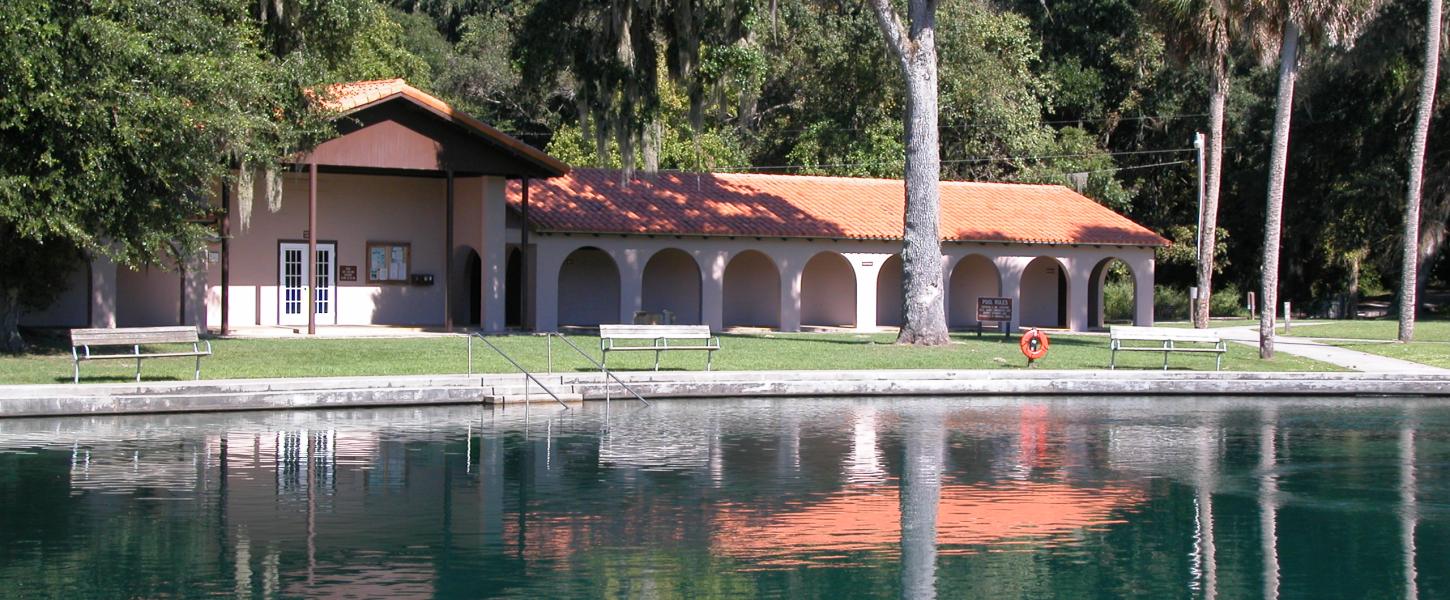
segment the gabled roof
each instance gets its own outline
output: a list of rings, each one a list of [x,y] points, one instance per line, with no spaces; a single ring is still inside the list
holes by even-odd
[[[638,176],[622,184],[619,171],[578,168],[566,176],[530,182],[530,223],[540,231],[629,234],[659,234],[899,240],[903,237],[904,189],[902,180],[759,174],[696,174],[672,172]],[[941,182],[941,234],[942,240],[1051,244],[1167,246],[1170,242],[1152,231],[1064,186],[966,182]],[[518,182],[510,182],[508,202],[517,207],[520,203]]]
[[[404,99],[424,108],[500,146],[556,176],[569,172],[569,165],[460,111],[456,110],[443,101],[412,86],[402,79],[384,79],[333,84],[325,87],[315,98],[321,108],[335,112],[340,116],[349,114],[396,99]]]

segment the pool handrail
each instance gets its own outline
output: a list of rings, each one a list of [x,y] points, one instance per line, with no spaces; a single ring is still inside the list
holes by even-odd
[[[601,362],[595,360],[580,348],[558,332],[547,332],[545,336],[551,339],[557,337],[595,366],[607,377],[611,377],[638,400],[646,406],[652,406],[639,393],[616,375],[605,368]],[[610,399],[610,386],[606,377],[604,384],[607,403]],[[549,350],[550,372],[552,372],[552,346],[550,343]]]
[[[566,409],[571,408],[541,381],[516,361],[482,335],[476,332],[470,332],[468,338],[468,376],[473,374],[472,368],[473,348],[472,339],[476,337],[501,356],[524,375],[525,404],[527,404],[529,391],[528,382],[531,380],[539,385],[545,392]]]

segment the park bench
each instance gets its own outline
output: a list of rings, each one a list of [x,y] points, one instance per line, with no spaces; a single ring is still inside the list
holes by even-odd
[[[653,351],[655,355],[654,369],[658,371],[660,354],[664,352],[681,350],[688,351],[707,351],[706,371],[711,370],[713,353],[720,348],[719,337],[712,335],[708,325],[643,325],[601,324],[599,327],[602,356],[601,366],[607,365],[608,352],[621,351]],[[671,340],[686,340],[691,343],[671,345]],[[648,344],[639,343],[648,340]]]
[[[201,357],[212,355],[210,340],[200,340],[195,327],[187,326],[170,327],[75,329],[70,330],[75,382],[79,382],[79,365],[82,360],[134,359],[136,363],[136,380],[140,381],[142,359],[150,358],[179,357],[196,357],[195,378],[199,379]],[[149,351],[142,346],[153,344],[192,344],[191,351]],[[131,346],[131,353],[97,354],[92,351],[94,347]],[[200,347],[204,342],[205,350]]]
[[[1221,369],[1222,357],[1226,350],[1226,344],[1217,332],[1209,330],[1128,326],[1111,326],[1110,331],[1110,369],[1115,368],[1116,353],[1120,351],[1127,352],[1162,352],[1164,356],[1164,370],[1168,368],[1168,353],[1178,352],[1189,353],[1216,353],[1216,370]],[[1154,345],[1125,345],[1125,342],[1132,343],[1140,342]]]

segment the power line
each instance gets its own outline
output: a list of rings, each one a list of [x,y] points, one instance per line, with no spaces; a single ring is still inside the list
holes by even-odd
[[[1068,119],[1041,120],[1037,123],[1049,125],[1093,122],[1122,121],[1175,120],[1201,118],[1210,116],[1206,113],[1187,113],[1183,114],[1153,115],[1141,115],[1110,117],[1088,117]],[[871,127],[806,127],[772,130],[778,133],[802,133],[810,131],[834,131],[857,132],[871,129]],[[549,137],[556,134],[545,132],[521,132],[509,135],[516,137]],[[966,130],[979,128],[978,126],[958,125],[959,126],[945,125],[937,128],[941,130]]]
[[[1022,160],[1041,160],[1063,158],[1084,158],[1106,156],[1124,156],[1164,154],[1195,151],[1195,148],[1177,148],[1173,149],[1083,153],[1071,153],[1017,156],[983,157],[969,157],[941,160],[941,164],[962,164]],[[827,169],[880,166],[894,164],[894,161],[884,160],[869,162],[813,164],[814,165],[755,165],[733,166],[711,166],[711,171],[761,171],[803,169]]]

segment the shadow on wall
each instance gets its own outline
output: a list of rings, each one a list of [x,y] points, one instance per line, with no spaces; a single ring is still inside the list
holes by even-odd
[[[533,181],[530,190],[530,220],[535,227],[544,230],[584,231],[620,233],[695,233],[734,235],[841,237],[845,233],[840,224],[822,220],[801,210],[781,196],[765,193],[751,186],[727,182],[712,174],[663,173],[640,176],[622,185],[616,172],[585,169],[577,169],[567,178]],[[513,207],[520,204],[520,183],[510,181],[508,201]]]

